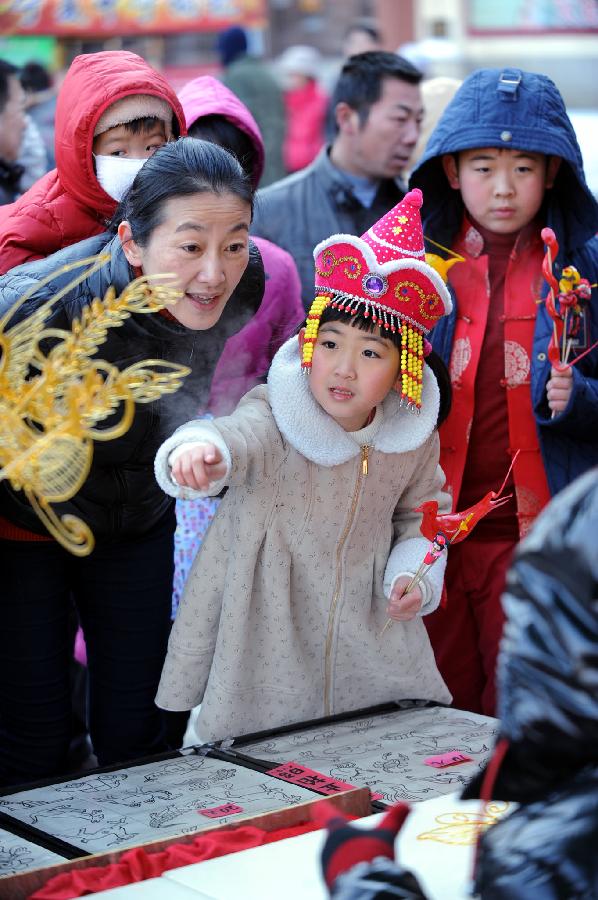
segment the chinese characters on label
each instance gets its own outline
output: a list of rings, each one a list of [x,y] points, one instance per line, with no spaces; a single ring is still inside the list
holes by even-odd
[[[437,768],[441,768],[471,761],[471,757],[457,750],[429,757],[424,760],[424,764]]]
[[[209,818],[218,818],[229,815],[237,814],[243,812],[243,807],[231,802],[217,807],[198,810],[198,813]]]
[[[267,774],[293,784],[310,788],[319,793],[326,795],[330,795],[353,789],[355,786],[310,769],[296,762],[288,762],[268,770]]]

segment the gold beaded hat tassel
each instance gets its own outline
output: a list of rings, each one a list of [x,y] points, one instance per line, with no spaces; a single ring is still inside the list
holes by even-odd
[[[406,405],[408,409],[419,412],[421,407],[423,384],[423,334],[409,323],[403,322],[401,330],[401,405]]]
[[[303,341],[302,354],[302,371],[308,373],[311,368],[314,348],[323,311],[330,302],[331,298],[323,295],[318,295],[312,303],[307,317]]]

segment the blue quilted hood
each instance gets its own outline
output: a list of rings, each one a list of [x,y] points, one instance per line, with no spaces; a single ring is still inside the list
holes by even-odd
[[[563,160],[552,189],[546,191],[544,216],[546,224],[553,228],[559,239],[562,251],[566,252],[582,246],[598,231],[598,205],[586,183],[580,149],[562,98],[556,86],[547,76],[515,69],[482,69],[474,72],[466,79],[444,112],[431,135],[424,154],[411,178],[410,187],[420,187],[424,196],[423,217],[426,234],[444,242],[450,241],[460,226],[463,208],[459,192],[450,189],[441,164],[441,155],[479,147],[509,148],[560,156]]]

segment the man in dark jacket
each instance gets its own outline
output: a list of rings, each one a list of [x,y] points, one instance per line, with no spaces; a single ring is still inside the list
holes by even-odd
[[[501,647],[499,670],[499,701],[500,729],[491,760],[484,771],[478,773],[464,791],[464,799],[492,796],[494,800],[515,800],[520,806],[480,837],[475,878],[476,894],[483,898],[516,900],[527,895],[524,885],[532,886],[533,900],[596,897],[598,889],[598,689],[598,555],[591,537],[598,529],[598,468],[593,468],[560,493],[541,514],[531,532],[518,548],[503,597],[507,619]]]
[[[382,52],[366,52],[353,57],[344,65],[333,96],[337,132],[332,144],[324,148],[309,167],[278,182],[259,192],[254,216],[253,231],[283,247],[293,255],[301,276],[303,301],[307,310],[313,299],[314,270],[313,250],[318,243],[333,233],[362,234],[402,198],[406,190],[400,179],[418,137],[423,113],[419,84],[422,74],[405,60],[392,53]]]
[[[468,784],[461,798],[516,802],[517,806],[490,828],[480,828],[471,890],[483,900],[553,900],[597,897],[598,859],[595,851],[598,839],[598,666],[598,556],[591,538],[598,528],[598,468],[577,479],[549,504],[515,554],[503,600],[507,616],[499,667],[500,727],[491,761]],[[330,831],[322,850],[322,871],[333,900],[382,900],[387,897],[421,899],[425,896],[405,866],[411,863],[406,843],[398,843],[399,859],[394,861],[395,834],[406,816],[406,804],[397,804],[387,812],[383,821],[367,831],[344,823],[337,812],[320,811]]]
[[[22,137],[25,129],[25,96],[18,77],[18,69],[4,60],[0,60],[0,205],[11,203],[19,193],[19,182],[23,171],[22,167],[16,164],[20,149]]]

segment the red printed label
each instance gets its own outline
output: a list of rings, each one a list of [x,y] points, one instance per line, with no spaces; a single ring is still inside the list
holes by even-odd
[[[228,803],[214,808],[202,809],[198,810],[198,813],[209,818],[217,818],[229,815],[236,814],[243,812],[243,808],[234,803]]]
[[[472,761],[472,758],[459,751],[448,751],[450,752],[429,757],[424,760],[425,764],[433,767],[440,768],[460,764],[460,763]]]
[[[295,762],[288,762],[269,770],[266,774],[296,785],[310,788],[319,793],[326,795],[330,795],[355,788],[355,786],[313,770]]]

